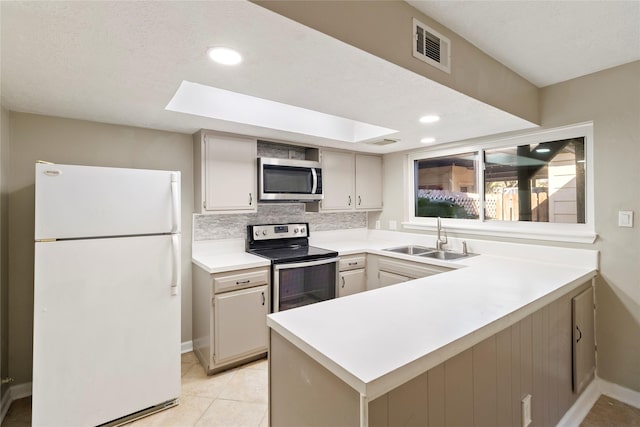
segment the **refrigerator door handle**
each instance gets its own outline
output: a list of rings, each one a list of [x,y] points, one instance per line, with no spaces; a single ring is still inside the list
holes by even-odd
[[[178,174],[174,172],[171,175],[171,192],[172,214],[172,224],[171,233],[179,233],[180,215],[180,199]]]
[[[171,295],[178,295],[178,290],[180,286],[181,279],[180,256],[180,242],[179,235],[175,234],[171,235],[172,241],[172,267],[171,290]]]

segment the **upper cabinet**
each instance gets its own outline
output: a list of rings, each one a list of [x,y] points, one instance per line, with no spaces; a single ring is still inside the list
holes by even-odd
[[[354,153],[322,150],[323,199],[321,203],[322,210],[344,210],[353,209],[354,205],[354,197],[355,185],[354,181],[355,173]]]
[[[257,140],[253,138],[206,132],[202,131],[194,135],[194,196],[195,212],[205,213],[226,212],[255,212],[257,204],[257,169],[256,165],[257,151]]]
[[[382,209],[382,158],[376,155],[356,154],[347,152],[328,150],[322,150],[323,189],[324,197],[320,205],[322,211],[371,210],[377,210]]]
[[[355,156],[355,186],[356,196],[355,205],[356,209],[365,209],[369,210],[382,209],[382,159],[380,156],[357,154]]]

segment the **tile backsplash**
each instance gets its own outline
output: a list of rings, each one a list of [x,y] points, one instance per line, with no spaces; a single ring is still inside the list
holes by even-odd
[[[277,158],[288,159],[305,160],[306,150],[302,147],[293,146],[267,142],[268,141],[258,141],[257,146],[257,156],[262,157]]]
[[[323,213],[305,212],[305,203],[265,203],[258,204],[257,213],[245,214],[215,214],[205,215],[195,214],[193,223],[194,241],[240,238],[246,238],[246,225],[277,223],[308,222],[310,231],[322,231],[361,228],[367,228],[367,212],[347,212]]]

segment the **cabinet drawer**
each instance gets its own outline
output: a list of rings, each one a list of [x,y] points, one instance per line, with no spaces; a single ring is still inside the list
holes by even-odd
[[[270,270],[266,268],[261,268],[261,269],[236,271],[228,273],[223,273],[214,276],[213,283],[214,293],[218,293],[241,289],[269,283]]]
[[[353,255],[351,256],[340,257],[339,266],[339,271],[344,271],[356,269],[360,269],[365,268],[366,260],[366,255]]]
[[[443,272],[450,271],[450,269],[442,267],[409,262],[386,258],[380,258],[379,263],[379,271],[385,271],[397,274],[411,278],[420,278],[425,277]]]

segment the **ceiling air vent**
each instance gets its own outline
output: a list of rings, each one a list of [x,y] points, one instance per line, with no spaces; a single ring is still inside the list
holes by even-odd
[[[366,143],[374,145],[383,146],[395,143],[399,141],[399,139],[383,139],[379,140],[376,140],[368,142]]]
[[[434,30],[414,18],[413,21],[413,56],[450,74],[450,40]]]

